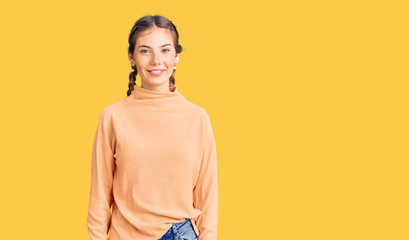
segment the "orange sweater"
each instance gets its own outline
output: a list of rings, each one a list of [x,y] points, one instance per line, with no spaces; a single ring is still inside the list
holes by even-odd
[[[167,232],[173,223],[182,222],[185,218],[189,218],[200,240],[216,240],[218,220],[218,187],[216,145],[209,116],[204,109],[186,100],[176,87],[171,92],[163,93],[149,90],[136,85],[132,94],[104,108],[101,113],[93,142],[92,159],[92,174],[87,222],[89,237],[93,240],[106,240],[110,229],[109,240],[157,240]]]

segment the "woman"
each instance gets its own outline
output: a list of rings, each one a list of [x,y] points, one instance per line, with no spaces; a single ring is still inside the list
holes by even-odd
[[[93,142],[92,161],[92,176],[87,223],[89,235],[92,240],[106,240],[109,232],[109,240],[191,240],[195,239],[206,240],[216,240],[218,220],[218,188],[216,146],[211,123],[207,112],[202,108],[186,100],[175,84],[174,74],[182,49],[179,43],[179,35],[173,23],[163,16],[144,16],[137,21],[130,32],[128,56],[132,69],[130,76],[129,89],[126,97],[104,108],[101,113]],[[141,86],[134,84],[138,72],[141,78]]]

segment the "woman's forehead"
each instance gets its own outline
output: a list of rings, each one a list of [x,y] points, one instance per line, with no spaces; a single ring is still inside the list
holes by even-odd
[[[136,41],[137,45],[145,45],[153,47],[160,47],[166,44],[170,44],[173,45],[172,42],[172,36],[170,30],[163,28],[152,27],[138,34]]]

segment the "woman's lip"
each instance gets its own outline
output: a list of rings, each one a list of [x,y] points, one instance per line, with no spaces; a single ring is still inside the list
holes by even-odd
[[[157,73],[153,73],[155,72],[152,72],[156,70],[147,70],[151,75],[158,76],[162,74],[165,70],[157,70],[161,72]]]

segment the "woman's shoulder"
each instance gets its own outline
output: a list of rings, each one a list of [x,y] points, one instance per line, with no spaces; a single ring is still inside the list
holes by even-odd
[[[101,115],[104,116],[111,116],[118,112],[122,107],[123,109],[123,105],[122,103],[124,99],[121,99],[117,101],[109,104],[102,108]]]
[[[202,106],[189,101],[186,101],[190,109],[196,114],[200,115],[201,117],[208,118],[208,114],[204,107]]]

